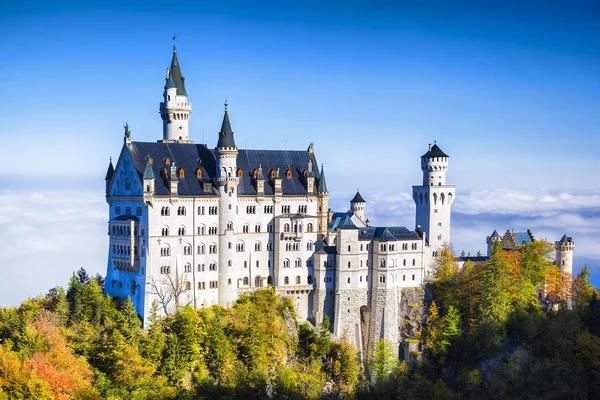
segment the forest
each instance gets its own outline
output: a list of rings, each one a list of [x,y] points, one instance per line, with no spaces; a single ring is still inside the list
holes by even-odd
[[[449,247],[443,250],[435,261],[436,278],[427,284],[422,325],[414,337],[404,340],[417,346],[408,360],[398,360],[398,351],[382,339],[364,361],[346,339],[331,340],[329,319],[318,326],[297,322],[293,304],[270,288],[241,296],[231,308],[216,306],[198,310],[181,306],[174,315],[159,318],[156,305],[145,330],[129,298],[121,301],[104,295],[102,276],[91,277],[83,268],[72,275],[66,290],[60,285],[15,307],[0,307],[0,399],[371,399],[600,399],[600,301],[597,290],[591,285],[587,266],[574,278],[562,276],[552,260],[553,245],[538,240],[509,253],[495,246],[489,261],[478,263],[468,262],[459,270]],[[539,289],[546,291],[540,300]]]

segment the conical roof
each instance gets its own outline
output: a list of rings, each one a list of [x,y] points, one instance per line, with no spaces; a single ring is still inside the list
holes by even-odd
[[[449,156],[444,153],[439,147],[436,143],[431,147],[430,147],[429,151],[422,156],[423,157],[430,158],[443,157],[448,158]]]
[[[565,233],[559,242],[560,243],[568,243],[569,241],[569,239]]]
[[[321,193],[328,193],[327,185],[325,176],[323,164],[321,167],[320,177],[319,175],[318,192]]]
[[[174,48],[173,56],[170,69],[170,74],[169,74],[177,88],[177,95],[188,96],[184,85],[185,78],[183,78],[181,72],[180,68],[179,63],[175,49]]]
[[[494,230],[494,231],[491,236],[491,238],[495,238],[500,237],[500,236],[497,231],[498,230]]]
[[[153,172],[152,165],[149,159],[148,159],[146,164],[143,176],[143,179],[155,179],[155,176]]]
[[[164,89],[177,88],[177,87],[174,81],[170,70],[169,70]]]
[[[217,148],[236,148],[233,131],[232,131],[227,109],[225,109],[222,125],[221,129],[219,133],[219,137],[217,145]]]
[[[114,168],[112,162],[112,158],[109,162],[109,164],[105,178],[105,180],[111,180],[114,174]]]
[[[358,190],[356,194],[350,202],[351,203],[366,203],[366,202],[362,196],[360,194]]]

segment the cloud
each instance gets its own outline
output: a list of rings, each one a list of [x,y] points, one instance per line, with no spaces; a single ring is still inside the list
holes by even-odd
[[[0,305],[16,305],[29,296],[36,296],[57,285],[65,286],[72,272],[84,266],[92,274],[98,272],[105,274],[107,241],[106,228],[106,206],[102,194],[91,192],[83,193],[57,192],[29,193],[25,191],[2,191],[0,195],[0,241],[3,245],[0,254],[0,263],[4,277],[0,283]]]
[[[0,191],[0,241],[2,245],[0,260],[3,276],[0,282],[0,305],[16,305],[29,296],[36,296],[57,285],[66,285],[72,272],[84,266],[91,274],[106,274],[107,241],[107,207],[101,190],[78,192],[16,189]],[[485,254],[486,250],[485,238],[496,228],[500,233],[510,228],[516,231],[532,230],[536,238],[546,238],[551,241],[558,240],[565,232],[575,240],[575,272],[587,263],[600,284],[600,193],[584,193],[481,190],[468,192],[458,192],[452,214],[452,242],[457,253],[463,250],[475,254],[478,250]],[[367,200],[366,215],[374,225],[401,225],[414,228],[415,208],[410,194],[405,192],[366,192],[360,192]],[[349,207],[347,194],[332,193],[330,204],[331,209],[346,211]]]

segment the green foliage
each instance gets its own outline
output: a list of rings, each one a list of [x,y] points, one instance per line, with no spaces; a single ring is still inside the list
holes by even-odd
[[[397,355],[391,343],[384,339],[380,339],[377,343],[373,351],[369,365],[369,370],[373,373],[376,385],[380,387],[384,386],[388,381],[389,377],[397,363]]]

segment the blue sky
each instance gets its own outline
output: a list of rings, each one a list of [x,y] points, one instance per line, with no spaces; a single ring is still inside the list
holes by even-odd
[[[224,97],[228,96],[231,119],[240,148],[305,148],[314,141],[319,161],[325,164],[334,208],[344,209],[357,187],[365,194],[373,222],[414,225],[414,209],[408,197],[411,185],[420,183],[419,157],[434,139],[451,158],[448,182],[458,185],[452,235],[456,250],[484,250],[485,233],[531,227],[538,236],[556,240],[565,232],[575,237],[577,269],[586,261],[600,279],[600,191],[597,186],[600,111],[600,5],[594,2],[495,2],[395,1],[175,2],[66,2],[4,1],[0,6],[2,99],[0,110],[0,152],[5,166],[0,175],[0,202],[19,201],[16,192],[32,198],[31,209],[48,212],[49,208],[38,208],[35,199],[65,198],[65,202],[47,201],[46,205],[93,213],[77,222],[83,231],[94,232],[92,219],[97,217],[102,237],[91,233],[82,246],[90,246],[85,254],[99,254],[100,261],[32,251],[27,229],[14,233],[13,221],[28,221],[38,230],[43,219],[32,211],[30,221],[17,212],[28,212],[21,204],[8,215],[0,216],[0,234],[5,245],[16,237],[24,241],[22,253],[3,260],[6,265],[23,259],[36,268],[57,272],[54,284],[65,282],[69,271],[83,265],[100,272],[105,268],[102,181],[109,156],[117,157],[122,141],[122,121],[129,122],[134,140],[153,141],[162,137],[158,110],[165,73],[171,58],[173,32],[177,34],[178,54],[193,110],[189,136],[213,147],[221,121]],[[84,193],[96,205],[70,204],[66,191]],[[47,280],[26,292],[28,296],[46,290]],[[16,298],[0,294],[0,304],[21,300]],[[43,228],[52,236],[60,220]],[[26,282],[27,274],[14,279]]]

